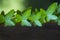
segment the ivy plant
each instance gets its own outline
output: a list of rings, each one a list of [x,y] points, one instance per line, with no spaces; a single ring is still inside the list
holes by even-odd
[[[54,13],[57,9],[57,3],[56,2],[52,4],[51,4],[46,11],[47,16],[46,20],[49,22],[51,20],[56,20],[57,18],[57,16],[52,14],[54,14]]]
[[[16,24],[12,21],[11,20],[15,12],[13,9],[12,10],[8,12],[5,16],[5,23],[4,21],[5,25],[6,26],[14,26]]]
[[[59,24],[57,25],[60,25],[60,3],[58,6],[57,13],[58,19],[55,21]]]
[[[41,7],[39,12],[36,8],[35,11],[36,12],[31,12],[31,9],[33,8],[28,8],[24,11],[21,12],[20,10],[14,11],[13,9],[8,12],[9,13],[4,14],[4,11],[1,12],[0,17],[0,24],[4,23],[5,26],[15,26],[17,22],[18,23],[21,24],[23,26],[27,26],[31,27],[32,25],[42,27],[43,24],[51,21],[52,20],[53,20],[58,23],[59,26],[60,24],[60,15],[58,16],[54,13],[60,14],[60,3],[58,7],[57,2],[55,2],[53,3],[49,6],[47,10],[45,10],[42,8]]]

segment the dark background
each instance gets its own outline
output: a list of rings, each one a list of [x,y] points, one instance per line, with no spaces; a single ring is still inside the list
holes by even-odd
[[[27,7],[32,6],[32,10],[33,12],[36,7],[39,11],[41,9],[39,8],[47,9],[49,5],[53,3],[54,2],[58,2],[59,5],[60,1],[60,0],[27,0],[28,4]]]
[[[59,30],[58,30],[60,26],[59,26],[55,23],[47,23],[43,25],[42,28],[37,27],[33,27],[33,26],[29,28],[30,27],[21,27],[20,25],[16,25],[16,26],[12,28],[8,27],[5,28],[3,25],[0,25],[0,40],[58,40],[59,39],[60,40],[60,34]],[[41,7],[45,9],[47,9],[48,6],[52,3],[56,1],[56,2],[60,2],[60,0],[48,0],[50,1],[46,0],[27,0],[28,2],[28,3],[27,7],[32,6],[34,8],[32,10],[33,12],[36,7],[39,11],[39,7],[40,9]]]

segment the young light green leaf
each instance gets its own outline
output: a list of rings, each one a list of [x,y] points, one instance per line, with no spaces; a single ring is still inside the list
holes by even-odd
[[[42,25],[40,21],[39,20],[35,20],[34,22],[37,26],[41,27]]]
[[[16,11],[12,10],[10,12],[9,11],[7,15],[6,13],[5,20],[5,26],[15,26],[15,23],[12,21],[11,20],[15,12]]]
[[[15,26],[15,23],[10,20],[5,20],[5,26]]]
[[[32,26],[31,23],[26,20],[22,20],[22,25],[25,26],[30,26],[31,27]]]
[[[47,21],[54,20],[58,19],[58,17],[54,15],[48,15],[47,20]]]
[[[45,19],[47,15],[45,10],[41,8],[40,10],[40,14],[41,16],[40,21],[41,23],[45,23],[47,21]]]
[[[57,7],[57,3],[56,2],[52,4],[51,4],[46,11],[47,14],[52,14],[56,11]]]
[[[27,9],[22,15],[22,25],[29,26],[31,26],[30,22],[29,22],[26,20],[30,17],[31,13],[31,9]]]

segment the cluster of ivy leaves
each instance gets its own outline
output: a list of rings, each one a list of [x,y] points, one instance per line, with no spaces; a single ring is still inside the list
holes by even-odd
[[[5,26],[15,26],[17,22],[18,23],[21,23],[19,24],[23,26],[27,26],[31,27],[32,25],[42,27],[42,23],[43,24],[47,22],[51,22],[49,21],[53,20],[58,23],[59,26],[60,24],[60,14],[59,16],[60,12],[60,4],[58,5],[57,6],[57,2],[52,3],[50,6],[49,6],[47,10],[45,10],[42,8],[41,7],[39,12],[36,8],[35,10],[36,11],[31,13],[31,9],[33,8],[30,7],[24,11],[22,12],[18,10],[16,11],[13,10],[15,9],[10,10],[9,12],[5,14],[5,12],[3,11],[1,12],[0,17],[0,24],[4,23]]]

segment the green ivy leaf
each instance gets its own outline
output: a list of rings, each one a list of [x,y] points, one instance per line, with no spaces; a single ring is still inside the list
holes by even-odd
[[[42,26],[42,22],[44,22],[46,21],[42,19],[45,19],[46,15],[46,13],[44,9],[40,9],[40,12],[37,12],[35,16],[34,15],[34,19],[33,19],[35,24],[40,27]],[[39,20],[40,20],[40,21],[39,22]],[[42,20],[42,21],[41,22],[41,20]]]
[[[30,17],[31,13],[31,8],[27,9],[24,13],[23,11],[22,18],[22,23],[21,21],[22,25],[31,26],[31,23],[26,20]]]
[[[15,23],[12,21],[11,20],[14,15],[15,11],[13,10],[12,10],[8,12],[5,17],[5,26],[15,26]]]
[[[37,26],[41,27],[42,25],[40,21],[38,20],[34,20],[34,22]]]
[[[39,13],[36,13],[35,17],[34,15],[34,20],[39,20],[41,18],[41,14],[40,13],[42,12],[37,12]]]
[[[31,8],[27,9],[24,13],[23,11],[22,18],[23,19],[28,19],[28,18],[31,14]]]
[[[56,3],[51,4],[46,11],[47,16],[46,19],[48,23],[50,20],[56,20],[57,18],[58,17],[52,14],[57,10],[57,3],[55,2]]]
[[[11,19],[15,12],[13,9],[7,13],[5,17],[7,19]]]
[[[48,23],[50,20],[54,20],[58,19],[58,17],[54,15],[48,15],[47,19]]]
[[[18,14],[16,14],[16,16],[14,20],[16,23],[20,22],[22,19],[20,15]]]
[[[45,10],[44,9],[40,9],[40,14],[42,18],[45,18],[47,15]]]
[[[5,20],[5,26],[15,26],[15,23],[10,20]]]
[[[47,15],[45,10],[41,8],[40,10],[40,14],[41,16],[40,21],[41,23],[45,23],[47,21],[45,19]]]
[[[57,3],[56,2],[52,4],[51,4],[46,11],[47,15],[52,14],[56,11],[57,7]]]
[[[32,26],[31,23],[26,20],[22,20],[22,24],[23,26],[27,26],[31,27]]]

